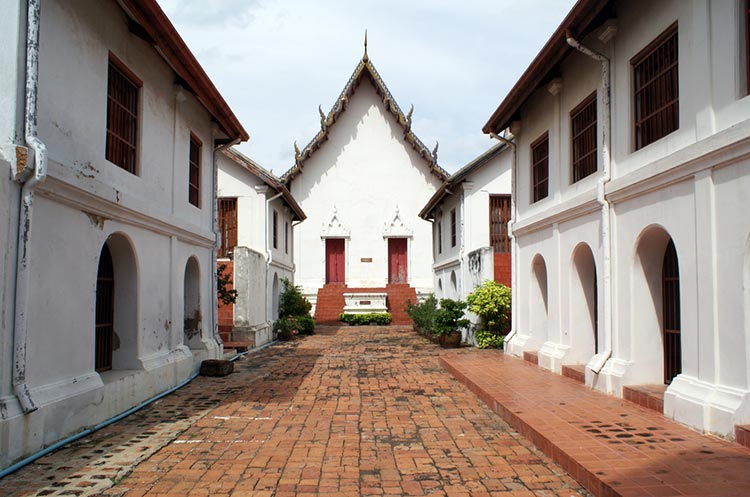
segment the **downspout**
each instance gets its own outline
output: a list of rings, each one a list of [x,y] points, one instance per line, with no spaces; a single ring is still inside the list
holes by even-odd
[[[32,149],[34,154],[34,167],[23,171],[19,181],[23,182],[20,205],[17,250],[15,296],[15,310],[13,344],[13,388],[24,413],[30,413],[38,408],[31,397],[26,378],[27,317],[29,304],[29,252],[31,244],[34,193],[36,186],[46,178],[47,160],[46,145],[38,138],[37,125],[37,108],[40,16],[41,0],[28,0],[26,54],[25,113],[25,141],[28,147]]]
[[[517,262],[516,258],[518,253],[517,248],[517,240],[513,230],[517,219],[516,208],[516,196],[517,142],[500,136],[493,132],[490,132],[490,137],[502,142],[511,147],[513,155],[511,169],[511,221],[509,227],[509,232],[512,241],[511,250],[511,261],[512,265],[511,272],[511,289],[512,293],[511,304],[511,329],[504,339],[504,343],[508,343],[517,333],[517,319],[518,314],[517,309],[517,299],[514,293],[517,288]]]
[[[211,262],[213,266],[211,282],[212,290],[212,298],[216,299],[218,293],[216,271],[217,273],[216,263],[217,259],[216,255],[217,247],[221,242],[221,235],[218,220],[218,166],[217,155],[227,149],[241,142],[240,136],[227,143],[214,148],[213,159],[213,177],[212,200],[212,229],[215,237],[215,241],[211,248],[210,252]],[[213,337],[217,344],[223,345],[218,329],[218,303],[215,301],[211,308],[212,317]]]
[[[608,340],[605,351],[599,355],[597,350],[598,359],[588,367],[596,374],[599,373],[612,354],[613,338],[613,329],[611,305],[612,296],[611,267],[611,224],[610,205],[605,194],[606,185],[611,180],[611,108],[610,63],[609,58],[584,46],[573,37],[569,30],[566,34],[566,41],[572,47],[601,63],[602,105],[604,116],[604,120],[602,124],[602,137],[601,158],[603,170],[597,186],[597,200],[601,207],[602,242],[604,301],[604,334]]]

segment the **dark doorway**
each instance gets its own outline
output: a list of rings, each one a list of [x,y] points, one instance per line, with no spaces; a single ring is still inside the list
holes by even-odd
[[[679,277],[679,266],[677,254],[673,241],[670,239],[664,254],[662,272],[663,306],[664,369],[664,383],[669,385],[674,378],[681,373],[680,300]]]
[[[111,253],[106,242],[100,256],[97,278],[96,298],[95,333],[95,371],[100,372],[112,369],[112,364],[114,329],[114,271]]]

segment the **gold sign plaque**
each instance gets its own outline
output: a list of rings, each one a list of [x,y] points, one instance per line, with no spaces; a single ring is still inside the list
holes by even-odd
[[[370,263],[374,260],[370,257],[366,257],[368,258],[360,258],[361,262],[366,263]]]

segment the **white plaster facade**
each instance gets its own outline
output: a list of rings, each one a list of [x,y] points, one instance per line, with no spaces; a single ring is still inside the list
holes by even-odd
[[[569,16],[486,125],[485,132],[500,133],[510,126],[519,150],[515,168],[517,217],[512,229],[516,240],[513,336],[507,347],[512,355],[537,350],[539,366],[558,372],[564,364],[586,364],[586,384],[620,396],[624,385],[664,384],[663,323],[661,275],[665,247],[671,238],[678,256],[681,330],[681,373],[670,382],[664,397],[664,414],[701,430],[732,436],[735,424],[750,423],[750,219],[743,211],[750,189],[750,100],[747,96],[744,9],[739,1],[585,2],[579,2],[573,10],[593,17],[594,8],[604,12],[616,4],[617,22],[584,21],[584,14]],[[676,22],[678,35],[679,129],[638,150],[634,146],[632,58]],[[571,177],[571,111],[594,91],[597,99],[598,172],[576,182]],[[568,28],[582,44],[608,57],[611,80],[611,142],[602,130],[607,117],[601,64],[576,49],[553,61],[548,48],[564,39]],[[536,202],[531,202],[531,144],[547,131],[549,135],[549,196]],[[604,144],[611,144],[611,182],[605,176]],[[518,97],[523,83],[529,86],[528,97]]]
[[[499,143],[453,174],[440,190],[430,200],[420,214],[424,218],[432,221],[434,290],[436,298],[447,298],[465,300],[466,296],[485,280],[492,280],[494,276],[493,250],[490,244],[490,195],[511,195],[511,184],[512,148]],[[451,213],[456,210],[456,244],[452,245],[451,222]]]
[[[7,248],[0,262],[2,319],[0,337],[0,468],[64,437],[112,417],[190,377],[203,359],[220,357],[223,349],[215,337],[214,241],[214,141],[247,138],[242,126],[227,125],[227,115],[212,115],[204,105],[217,105],[233,116],[220,97],[209,98],[205,89],[194,94],[175,85],[176,73],[170,66],[192,57],[180,38],[172,35],[160,39],[184,51],[168,63],[152,45],[129,31],[129,14],[115,1],[81,1],[45,0],[41,8],[38,68],[33,94],[38,96],[38,137],[47,149],[47,177],[37,185],[33,203],[33,220],[23,238],[28,240],[25,258],[27,293],[23,331],[19,333],[16,287],[20,184],[12,180],[11,168],[20,167],[15,151],[34,153],[24,142],[24,116],[27,1],[4,2],[0,25],[0,141],[5,178],[0,184],[3,214],[0,223],[0,242]],[[105,159],[107,125],[108,63],[112,54],[143,82],[139,90],[137,168],[134,175]],[[98,265],[105,243],[112,255],[114,270],[114,336],[112,370],[95,372],[95,321]],[[189,153],[191,134],[201,141],[199,208],[188,202]],[[154,13],[143,31],[156,35],[157,23],[166,19],[153,1],[134,1],[127,4]],[[215,90],[198,65],[194,73],[180,73],[182,80],[201,80]],[[24,404],[18,391],[28,391]]]
[[[280,281],[285,278],[294,282],[294,227],[305,219],[305,215],[277,177],[234,149],[218,155],[218,198],[237,198],[237,245],[233,251],[234,267],[233,282],[238,294],[234,307],[233,340],[252,339],[253,346],[260,346],[272,341],[272,324],[278,317],[279,296],[283,286]],[[274,245],[274,216],[277,224]]]
[[[326,283],[325,248],[327,238],[341,238],[345,240],[345,284],[351,288],[382,288],[388,284],[388,239],[392,237],[408,239],[408,284],[420,293],[432,292],[431,225],[417,216],[421,208],[440,186],[444,173],[436,164],[434,155],[425,157],[424,147],[409,130],[411,114],[407,117],[400,111],[365,55],[352,78],[328,117],[322,116],[322,133],[298,157],[298,165],[283,176],[292,194],[307,214],[308,220],[295,228],[294,258],[296,270],[296,283],[302,286],[304,292],[314,303],[318,290]]]

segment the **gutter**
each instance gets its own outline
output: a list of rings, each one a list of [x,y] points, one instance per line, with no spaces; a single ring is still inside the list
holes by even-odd
[[[511,251],[511,260],[512,264],[511,273],[511,289],[512,293],[511,306],[511,330],[504,339],[504,343],[508,343],[517,333],[517,322],[518,318],[517,305],[517,299],[513,294],[517,288],[518,275],[517,277],[518,266],[516,258],[518,253],[517,244],[517,239],[513,231],[515,225],[517,220],[516,203],[516,187],[517,165],[517,143],[510,139],[500,136],[493,132],[489,132],[490,137],[504,143],[512,148],[513,154],[511,169],[511,212],[512,218],[509,224],[509,234],[512,240]]]
[[[214,153],[212,154],[213,162],[212,212],[212,225],[215,240],[210,251],[212,270],[211,286],[212,290],[212,298],[216,299],[218,294],[217,281],[216,255],[217,247],[220,243],[221,235],[218,222],[218,169],[217,154],[241,142],[241,137],[236,137],[228,143],[214,147]],[[215,342],[223,347],[223,343],[218,330],[218,303],[214,301],[213,305],[211,306],[213,335]]]
[[[13,363],[12,386],[24,413],[30,413],[38,408],[31,397],[26,380],[27,316],[35,302],[29,302],[29,252],[31,244],[34,197],[36,186],[45,180],[47,167],[47,153],[45,144],[38,138],[37,125],[38,70],[39,52],[39,33],[41,18],[41,0],[28,0],[26,54],[25,113],[24,117],[26,145],[33,150],[34,164],[32,168],[25,168],[16,180],[22,183],[19,217],[16,270],[13,345]]]
[[[605,351],[600,355],[598,351],[587,367],[598,375],[612,354],[613,340],[612,305],[611,256],[611,206],[605,195],[606,185],[611,181],[611,157],[610,153],[611,141],[611,107],[610,60],[605,56],[584,46],[571,35],[570,31],[566,31],[566,42],[572,47],[601,63],[602,105],[604,116],[602,127],[601,159],[603,168],[602,174],[597,185],[597,200],[601,207],[603,275],[604,307],[604,335],[607,340]]]

